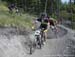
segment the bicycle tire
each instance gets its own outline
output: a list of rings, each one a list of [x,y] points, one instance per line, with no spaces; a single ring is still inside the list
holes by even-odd
[[[39,39],[37,36],[38,40],[38,44],[41,50],[41,47],[42,49],[41,42],[40,37]]]
[[[44,45],[44,39],[45,41],[44,34],[43,33],[45,32],[41,31],[41,44]]]
[[[32,54],[32,47],[30,47],[30,54]]]
[[[42,47],[40,42],[40,46],[39,44],[41,50]]]

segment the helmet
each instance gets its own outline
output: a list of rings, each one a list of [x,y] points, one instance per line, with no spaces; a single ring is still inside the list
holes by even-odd
[[[41,12],[40,17],[46,17],[48,15],[46,13],[42,13]]]

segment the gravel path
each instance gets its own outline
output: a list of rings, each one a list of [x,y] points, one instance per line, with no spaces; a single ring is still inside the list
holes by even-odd
[[[73,45],[73,43],[69,43],[72,42],[72,39],[71,38],[73,38],[73,34],[71,30],[67,31],[68,29],[65,28],[61,26],[58,26],[59,29],[60,29],[58,34],[57,34],[58,35],[58,38],[55,38],[55,36],[50,29],[49,34],[48,36],[50,37],[49,39],[48,38],[46,43],[44,46],[41,50],[40,49],[39,50],[37,49],[32,55],[27,55],[26,57],[75,57],[75,55],[74,55],[75,53],[74,52],[75,52],[74,48],[72,48],[72,46],[75,46],[75,44]],[[71,47],[68,47],[68,45],[71,46]],[[71,51],[69,51],[70,49]],[[72,45],[72,46],[71,46]]]

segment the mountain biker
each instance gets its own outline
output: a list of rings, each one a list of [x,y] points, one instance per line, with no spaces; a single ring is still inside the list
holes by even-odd
[[[40,22],[41,23],[39,28],[42,29],[43,27],[45,36],[45,40],[46,42],[47,34],[48,24],[49,20],[48,22],[49,18],[47,15],[48,14],[41,14],[40,19],[39,17],[36,21]]]
[[[52,18],[50,18],[49,21],[50,27],[52,30],[53,31],[57,31],[58,33],[57,25],[57,21]]]
[[[8,6],[9,12],[13,13],[12,12],[15,7],[15,4],[13,3],[9,5]]]

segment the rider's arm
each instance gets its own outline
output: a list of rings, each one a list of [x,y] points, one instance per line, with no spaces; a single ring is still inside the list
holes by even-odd
[[[50,29],[50,23],[48,21],[48,23],[47,26],[48,24],[47,29]]]
[[[39,19],[35,19],[34,18],[33,23],[32,29],[37,29],[37,27],[39,27],[41,20]]]

